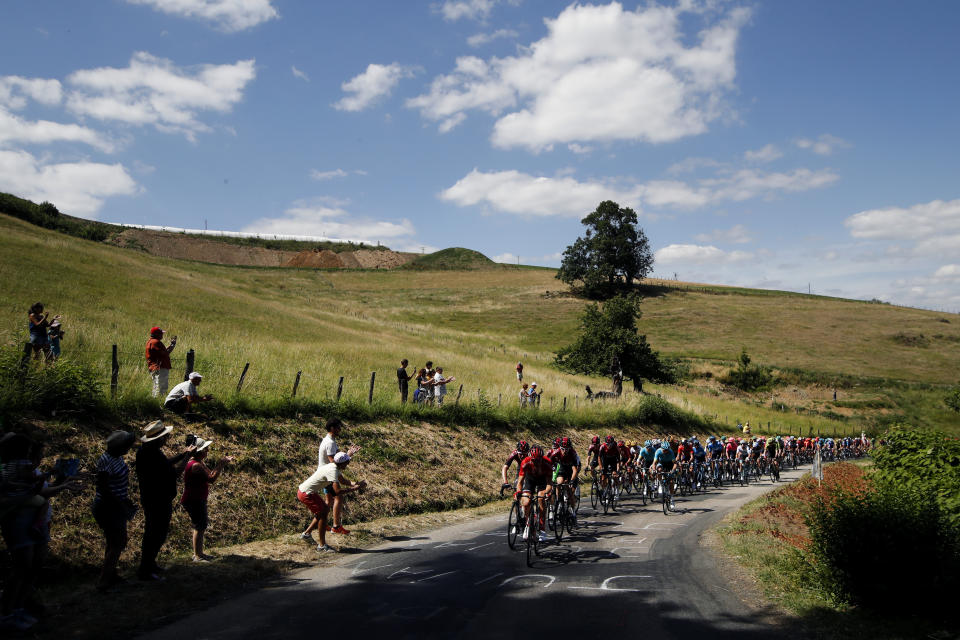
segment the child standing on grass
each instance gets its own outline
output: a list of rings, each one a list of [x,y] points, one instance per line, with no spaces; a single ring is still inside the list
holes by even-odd
[[[221,474],[225,466],[233,461],[233,457],[227,456],[221,459],[213,469],[206,466],[205,461],[212,441],[196,438],[194,443],[195,449],[191,455],[192,459],[188,461],[184,470],[184,490],[180,502],[190,517],[193,530],[192,541],[194,562],[209,562],[212,558],[204,554],[203,548],[204,542],[204,535],[208,525],[208,507],[209,485],[216,481]]]
[[[50,360],[57,360],[61,354],[61,343],[64,333],[59,315],[49,326],[48,336],[50,347]]]

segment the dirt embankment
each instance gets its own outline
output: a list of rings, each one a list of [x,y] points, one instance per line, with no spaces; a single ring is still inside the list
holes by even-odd
[[[118,246],[142,250],[156,256],[228,265],[330,268],[361,268],[392,269],[414,260],[418,254],[393,252],[388,250],[363,250],[336,252],[327,249],[321,250],[291,251],[241,245],[190,235],[131,228],[123,231],[111,241]]]
[[[322,250],[304,251],[296,254],[282,266],[293,267],[338,268],[364,268],[391,269],[407,263],[415,259],[418,254],[406,253],[401,253],[385,250],[361,250],[336,253],[328,249]]]

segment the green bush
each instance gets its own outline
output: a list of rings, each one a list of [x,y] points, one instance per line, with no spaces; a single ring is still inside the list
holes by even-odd
[[[958,586],[958,571],[960,564],[957,529],[952,526],[937,502],[920,490],[897,484],[881,482],[863,494],[838,491],[816,505],[807,520],[812,541],[810,550],[815,560],[815,574],[822,588],[838,601],[870,608],[932,606],[945,602]]]
[[[0,414],[7,418],[31,411],[49,414],[69,412],[76,413],[87,413],[103,408],[103,389],[97,378],[97,373],[89,367],[64,357],[49,365],[32,359],[24,362],[22,350],[14,346],[0,347]]]
[[[769,387],[773,381],[773,376],[767,368],[756,365],[751,365],[751,358],[743,348],[738,360],[738,365],[719,378],[720,382],[726,385],[733,386],[744,391],[757,391]]]

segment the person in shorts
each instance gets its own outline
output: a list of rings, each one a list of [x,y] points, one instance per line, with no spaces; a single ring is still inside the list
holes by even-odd
[[[339,451],[337,440],[341,433],[344,426],[340,418],[332,417],[326,421],[327,436],[320,443],[318,462],[318,466],[333,463],[336,455]],[[338,497],[331,486],[327,485],[324,489],[324,493],[328,507],[332,508],[334,525],[331,531],[344,535],[351,533],[342,526],[342,499]],[[355,445],[347,449],[347,453],[351,458],[359,452],[360,447]]]
[[[219,478],[225,466],[234,460],[228,455],[220,459],[212,470],[205,463],[212,441],[197,437],[193,442],[194,449],[191,453],[191,458],[186,464],[183,475],[184,479],[184,488],[180,503],[189,516],[193,530],[192,536],[193,562],[207,562],[213,558],[203,553],[204,535],[208,525],[208,506],[209,486]]]
[[[344,480],[342,473],[352,458],[345,452],[337,452],[330,463],[321,464],[312,476],[298,486],[297,497],[300,502],[307,506],[313,517],[306,530],[300,535],[301,539],[312,542],[312,532],[317,529],[319,542],[316,549],[321,552],[335,551],[326,544],[326,520],[329,509],[327,502],[324,498],[324,493],[329,487],[335,496],[359,490],[366,486],[366,480],[355,484]]]
[[[92,508],[94,519],[105,537],[105,554],[97,587],[101,592],[125,581],[116,573],[119,559],[128,542],[127,524],[136,512],[136,507],[128,497],[129,477],[129,467],[124,459],[136,440],[132,433],[125,431],[115,431],[106,439],[106,451],[96,462],[96,490]]]

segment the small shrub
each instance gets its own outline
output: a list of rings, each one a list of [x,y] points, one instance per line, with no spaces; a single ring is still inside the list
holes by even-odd
[[[815,504],[811,514],[807,519],[811,540],[810,550],[815,561],[815,574],[822,588],[838,601],[876,609],[890,607],[935,606],[956,591],[960,561],[957,530],[949,524],[937,502],[921,491],[890,483],[879,483],[871,490],[861,493],[839,491]],[[922,571],[914,561],[902,561],[904,552],[922,552]]]
[[[738,365],[719,378],[721,383],[746,391],[758,391],[769,387],[773,380],[773,376],[769,369],[751,364],[751,358],[744,348],[738,358]]]
[[[14,415],[30,411],[49,413],[74,412],[78,413],[95,411],[102,407],[103,391],[95,370],[65,357],[49,365],[31,359],[23,366],[21,350],[13,346],[0,347],[0,414]]]
[[[919,347],[921,348],[929,346],[929,339],[922,334],[914,334],[903,332],[898,332],[891,337],[894,342],[903,346],[912,347]]]

